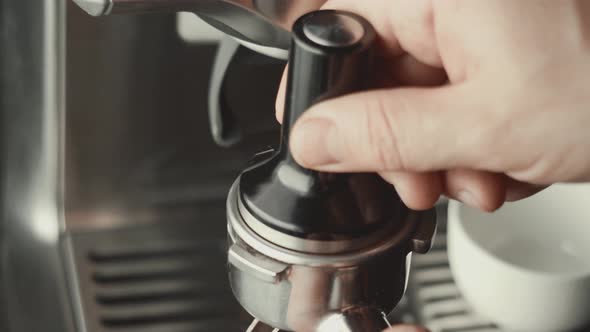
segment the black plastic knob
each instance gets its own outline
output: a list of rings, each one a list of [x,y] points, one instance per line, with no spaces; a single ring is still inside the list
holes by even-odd
[[[260,221],[276,230],[299,237],[328,240],[359,237],[379,229],[383,224],[404,219],[399,215],[408,211],[399,198],[393,187],[374,174],[334,174],[318,172],[303,168],[292,157],[289,150],[289,137],[291,128],[302,114],[315,103],[368,88],[373,67],[376,33],[370,22],[355,14],[341,11],[323,10],[304,15],[294,24],[290,56],[284,117],[280,148],[272,157],[256,164],[242,174],[240,181],[240,198],[248,211]]]
[[[300,116],[311,106],[326,99],[343,95],[368,88],[370,72],[373,68],[374,49],[376,36],[375,30],[370,23],[360,16],[351,13],[335,11],[317,11],[304,16],[297,21],[293,28],[293,39],[289,62],[288,83],[286,96],[281,149],[287,153],[290,130]]]

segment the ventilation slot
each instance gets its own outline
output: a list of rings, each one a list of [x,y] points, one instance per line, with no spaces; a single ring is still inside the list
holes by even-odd
[[[198,245],[191,244],[161,245],[154,244],[119,247],[105,246],[89,250],[87,258],[90,268],[90,277],[94,290],[94,301],[101,332],[164,332],[237,331],[241,329],[237,317],[243,314],[235,303],[226,279],[225,254],[222,242],[202,243]]]

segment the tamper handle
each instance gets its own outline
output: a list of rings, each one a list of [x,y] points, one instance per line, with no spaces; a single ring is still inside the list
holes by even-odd
[[[299,117],[309,108],[313,105],[324,100],[367,89],[372,67],[374,44],[376,34],[374,29],[366,20],[355,14],[346,12],[329,10],[310,13],[302,18],[293,27],[293,37],[289,61],[288,79],[282,130],[280,151],[286,155],[285,163],[294,163],[289,151],[289,136],[292,128]]]
[[[405,209],[393,188],[376,174],[333,174],[319,172],[304,168],[295,161],[289,149],[289,136],[294,125],[304,112],[318,102],[370,88],[376,39],[375,29],[367,20],[356,14],[344,11],[323,10],[309,13],[299,18],[293,26],[286,96],[280,147],[277,154],[270,159],[247,170],[242,174],[240,182],[241,199],[246,209],[259,221],[273,230],[263,230],[267,235],[276,231],[301,238],[331,240],[362,238],[385,228],[386,224],[396,219],[395,214]],[[287,244],[276,236],[275,240]]]

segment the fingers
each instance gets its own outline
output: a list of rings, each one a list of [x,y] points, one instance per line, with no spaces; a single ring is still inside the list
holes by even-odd
[[[372,0],[369,6],[364,1],[352,0],[330,0],[324,5],[322,9],[330,9],[350,11],[360,15],[367,19],[373,25],[376,30],[380,40],[381,51],[392,56],[400,55],[404,52],[399,43],[391,23],[392,19],[390,14],[392,11],[392,5],[389,0]]]
[[[483,123],[480,115],[486,103],[475,102],[472,91],[463,85],[423,89],[417,88],[370,91],[340,97],[318,104],[302,115],[292,131],[290,143],[291,151],[298,162],[305,167],[332,172],[355,171],[412,171],[421,172],[460,168],[484,169],[490,158],[488,150],[495,141],[495,118]]]
[[[494,211],[502,206],[504,202],[512,202],[527,198],[541,191],[547,187],[521,182],[502,174],[470,170],[453,170],[445,172],[443,180],[443,190],[447,196],[460,201],[474,208],[490,212]]]
[[[443,191],[443,180],[441,174],[437,172],[425,173],[397,172],[383,172],[379,174],[388,182],[394,185],[400,197],[406,206],[414,210],[424,210],[432,208],[442,193]]]
[[[388,81],[392,81],[395,85],[402,86],[418,87],[435,86],[441,85],[447,81],[446,73],[443,69],[431,66],[420,61],[409,54],[405,54],[394,59],[383,59],[382,62],[388,62],[381,64],[380,68],[391,68],[389,72],[385,72],[386,76],[380,80],[384,81],[384,85],[388,86]]]
[[[506,193],[506,179],[504,175],[494,173],[470,170],[457,169],[445,172],[445,189],[447,196],[460,201],[474,208],[490,212],[494,211],[501,207],[505,201]]]
[[[441,85],[447,81],[446,73],[443,69],[430,66],[419,61],[410,55],[405,54],[397,57],[384,56],[378,59],[375,67],[380,69],[376,70],[375,87],[413,86],[417,87],[424,86],[434,86]],[[282,119],[285,105],[286,83],[287,74],[288,70],[285,68],[277,93],[275,108],[275,114],[278,122],[282,124]]]
[[[526,183],[518,181],[508,177],[506,177],[506,187],[507,185],[506,194],[506,202],[512,202],[517,201],[531,196],[548,187],[549,186],[543,186]]]
[[[437,67],[442,67],[443,65],[438,47],[437,38],[435,32],[435,15],[433,3],[436,0],[415,0],[411,1],[403,0],[388,0],[391,4],[389,15],[392,28],[402,49],[420,61],[426,64]]]
[[[435,17],[433,0],[372,0],[369,6],[365,1],[351,0],[331,0],[326,3],[324,9],[335,9],[352,11],[368,19],[374,26],[382,40],[383,47],[391,55],[397,55],[407,52],[422,62],[437,67],[442,67],[442,62],[438,48],[435,32]]]
[[[445,193],[448,197],[461,201],[466,204],[478,209],[491,212],[501,207],[507,198],[507,192],[511,193],[513,199],[519,195],[519,199],[531,194],[539,188],[514,181],[508,180],[504,175],[480,171],[466,170],[454,170],[445,172],[416,173],[408,172],[381,172],[380,174],[385,180],[394,185],[405,205],[414,210],[425,210],[433,207],[441,194]]]

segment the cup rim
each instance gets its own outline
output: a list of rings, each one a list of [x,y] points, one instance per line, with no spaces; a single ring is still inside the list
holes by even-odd
[[[540,278],[553,281],[577,281],[586,279],[590,279],[590,266],[585,267],[580,271],[570,272],[548,271],[525,267],[508,261],[502,257],[492,252],[484,247],[474,239],[470,233],[464,228],[464,222],[469,222],[461,218],[461,209],[467,206],[458,201],[450,199],[448,204],[447,219],[449,226],[452,224],[459,230],[465,240],[469,242],[470,245],[478,250],[483,254],[493,260],[494,263],[499,264],[503,267],[515,272],[525,275],[529,277]]]

